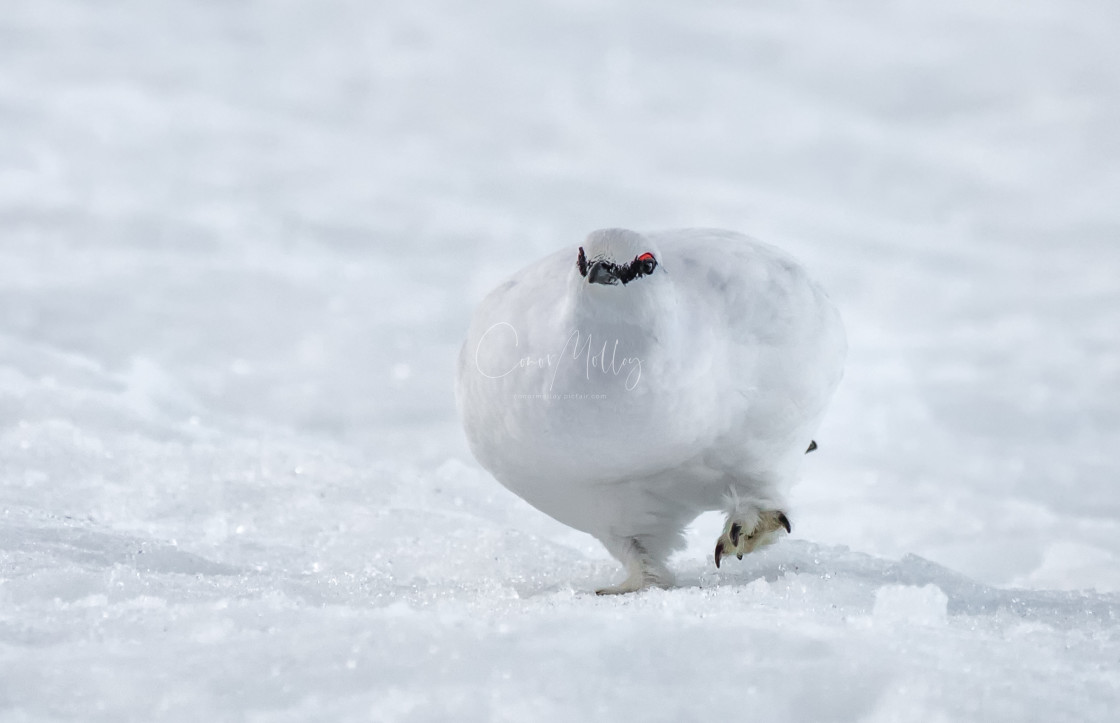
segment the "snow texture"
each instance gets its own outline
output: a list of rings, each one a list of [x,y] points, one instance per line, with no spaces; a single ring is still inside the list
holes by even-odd
[[[0,719],[5,721],[454,720],[1113,721],[1120,706],[1120,47],[1120,6],[1110,0],[912,3],[726,2],[348,2],[344,0],[245,2],[9,0],[0,14]],[[699,225],[738,229],[786,249],[828,288],[844,315],[851,343],[846,375],[791,499],[792,537],[715,571],[709,557],[721,520],[701,516],[673,564],[682,587],[608,599],[589,594],[618,573],[597,542],[538,513],[489,478],[471,458],[453,412],[454,364],[474,303],[508,273],[602,226],[654,229]]]

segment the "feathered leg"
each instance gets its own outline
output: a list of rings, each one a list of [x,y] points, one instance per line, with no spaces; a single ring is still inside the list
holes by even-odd
[[[603,541],[609,552],[623,563],[628,573],[627,578],[617,585],[600,589],[595,592],[600,595],[609,595],[633,592],[649,587],[668,588],[674,586],[674,576],[665,565],[662,556],[652,553],[639,537],[619,538],[615,537]]]

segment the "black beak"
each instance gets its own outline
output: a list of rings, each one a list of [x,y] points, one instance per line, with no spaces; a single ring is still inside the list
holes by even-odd
[[[608,262],[596,261],[589,266],[587,277],[588,282],[609,285],[615,284],[619,281],[614,264]]]

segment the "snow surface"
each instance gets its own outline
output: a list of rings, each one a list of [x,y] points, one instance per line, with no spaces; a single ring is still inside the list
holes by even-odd
[[[1120,47],[1120,6],[1110,0],[995,2],[474,2],[7,0],[0,20],[0,720],[457,720],[1108,721],[1120,710]],[[693,225],[737,228],[784,247],[815,271],[844,311],[852,345],[847,374],[792,503],[793,537],[716,572],[709,558],[721,520],[701,517],[674,564],[684,587],[603,600],[587,592],[622,575],[594,540],[552,522],[497,485],[468,456],[451,398],[455,357],[473,304],[503,275],[601,225],[656,229]]]

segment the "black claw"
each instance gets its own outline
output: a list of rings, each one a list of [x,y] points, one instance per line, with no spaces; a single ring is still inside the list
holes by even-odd
[[[817,449],[819,445],[812,439],[805,453],[807,454]]]
[[[738,546],[739,542],[739,537],[741,533],[742,529],[741,524],[737,523],[733,523],[729,531],[729,536],[731,541],[733,545]]]
[[[723,546],[722,540],[717,543],[714,554],[715,564],[718,570],[720,566],[720,562],[724,551]]]
[[[778,510],[777,515],[778,520],[786,530],[788,534],[791,533],[791,526],[789,520],[783,512],[779,511]]]
[[[743,554],[742,552],[738,552],[737,555],[737,559],[742,560],[743,556]]]

